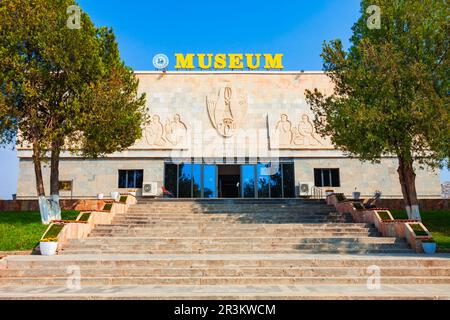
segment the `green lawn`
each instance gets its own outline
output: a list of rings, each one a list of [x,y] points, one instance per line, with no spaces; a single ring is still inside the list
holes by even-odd
[[[450,249],[450,211],[421,211],[422,222],[432,234],[439,248],[446,249]],[[405,210],[390,210],[393,215],[395,219],[406,219],[408,218]]]
[[[0,212],[0,251],[11,251],[30,250],[35,247],[45,231],[47,227],[46,225],[42,225],[39,212],[29,211],[31,212]],[[63,211],[62,216],[62,220],[75,220],[79,213],[79,211]]]

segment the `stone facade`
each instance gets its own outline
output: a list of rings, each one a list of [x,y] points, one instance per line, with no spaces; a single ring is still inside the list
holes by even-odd
[[[351,159],[334,149],[329,140],[318,135],[312,125],[313,115],[305,100],[304,90],[317,88],[328,94],[332,92],[332,87],[327,77],[320,72],[135,72],[140,81],[139,92],[146,92],[151,121],[143,130],[143,137],[126,151],[110,155],[106,158],[94,160],[82,160],[64,152],[60,170],[61,180],[73,180],[73,192],[62,192],[63,197],[93,197],[100,193],[107,195],[112,191],[127,191],[118,189],[118,169],[144,169],[144,181],[157,182],[159,187],[163,184],[164,172],[164,162],[171,159],[192,159],[196,161],[222,159],[286,159],[294,161],[296,183],[314,182],[314,168],[340,168],[341,188],[327,187],[322,189],[331,189],[349,194],[356,188],[364,195],[371,195],[375,189],[380,189],[385,197],[401,197],[396,170],[396,160],[392,158],[383,158],[380,164],[361,163],[358,159]],[[17,198],[31,198],[35,196],[35,182],[30,149],[22,149],[17,151],[20,159],[20,169]],[[420,197],[439,197],[441,191],[437,172],[417,169],[417,186]],[[44,174],[48,191],[49,167],[44,167]]]

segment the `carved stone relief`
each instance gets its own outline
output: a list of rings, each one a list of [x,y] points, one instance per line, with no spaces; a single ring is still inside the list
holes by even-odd
[[[333,148],[329,140],[325,139],[318,135],[310,118],[306,113],[301,114],[297,121],[293,123],[287,113],[282,113],[280,117],[273,121],[269,118],[269,123],[270,145],[272,149],[331,149]]]
[[[149,122],[143,131],[143,137],[139,142],[135,144],[133,148],[148,149],[185,149],[187,144],[188,130],[186,125],[179,114],[175,114],[172,118],[166,120],[165,124],[162,123],[160,116],[155,114],[151,116]]]
[[[207,108],[209,117],[215,129],[224,137],[230,137],[234,135],[237,130],[241,127],[247,113],[248,105],[248,101],[245,95],[230,87],[227,86],[223,89],[219,90],[217,97],[207,97],[206,100]]]

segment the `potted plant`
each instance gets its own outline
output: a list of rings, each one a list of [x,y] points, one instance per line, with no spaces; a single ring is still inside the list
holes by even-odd
[[[388,210],[378,210],[376,211],[378,215],[382,221],[390,221],[394,220],[392,216]]]
[[[52,238],[48,237],[50,238],[45,238],[40,241],[40,249],[41,255],[48,256],[57,254],[56,253],[58,245],[57,238]]]
[[[416,237],[425,237],[429,236],[428,232],[427,231],[423,229],[421,225],[417,223],[411,223],[409,224],[414,233]]]
[[[435,240],[431,238],[432,239],[427,239],[420,241],[422,242],[422,246],[423,250],[426,254],[434,254],[436,251],[436,244]]]
[[[364,205],[360,202],[355,202],[354,201],[353,206],[356,210],[365,210],[365,209]]]
[[[354,200],[359,200],[361,193],[357,191],[357,189],[355,186],[355,190],[356,191],[352,192],[352,196]]]

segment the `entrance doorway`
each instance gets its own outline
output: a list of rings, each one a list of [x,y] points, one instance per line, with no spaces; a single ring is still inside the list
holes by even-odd
[[[273,163],[271,164],[263,163],[249,164],[251,163],[235,164],[213,164],[186,162],[177,164],[169,162],[165,163],[164,178],[164,187],[169,191],[177,198],[295,198],[294,162]]]
[[[240,182],[240,165],[219,165],[218,170],[219,198],[239,198]]]

